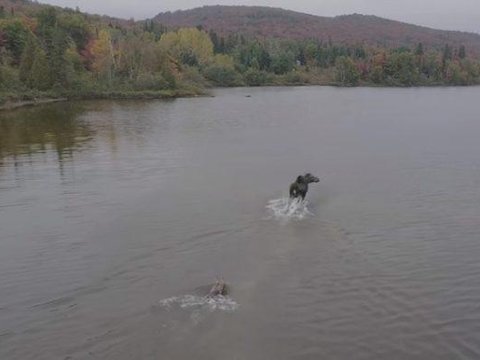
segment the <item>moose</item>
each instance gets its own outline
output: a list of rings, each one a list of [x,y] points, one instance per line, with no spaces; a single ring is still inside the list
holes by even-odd
[[[319,178],[314,176],[309,173],[304,174],[306,175],[301,175],[297,177],[296,181],[291,184],[290,187],[289,191],[290,195],[290,198],[295,199],[301,197],[303,201],[304,200],[308,191],[309,184],[312,183],[317,183],[319,182]]]

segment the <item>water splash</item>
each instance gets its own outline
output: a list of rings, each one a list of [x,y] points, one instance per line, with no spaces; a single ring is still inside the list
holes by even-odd
[[[270,200],[266,207],[271,215],[272,218],[280,220],[287,220],[291,219],[296,220],[302,220],[307,216],[312,215],[308,208],[308,201],[298,198],[292,199],[288,197],[278,199]]]
[[[185,296],[180,296],[168,298],[160,301],[160,305],[168,309],[174,308],[199,310],[218,311],[224,311],[231,312],[236,310],[240,305],[231,298],[227,296],[220,296],[211,297],[191,295],[183,295]]]

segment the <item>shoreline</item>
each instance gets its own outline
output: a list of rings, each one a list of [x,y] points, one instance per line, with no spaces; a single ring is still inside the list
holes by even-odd
[[[176,90],[174,91],[147,91],[129,92],[115,91],[100,93],[78,94],[59,96],[48,96],[48,94],[42,95],[29,99],[28,95],[25,100],[25,98],[13,96],[7,97],[6,101],[0,105],[0,112],[5,111],[9,111],[32,106],[36,106],[60,102],[80,100],[142,100],[165,99],[190,98],[197,97],[207,97],[212,95],[205,91],[190,91]]]
[[[32,106],[36,106],[46,104],[61,102],[67,101],[70,99],[66,98],[39,98],[41,99],[26,100],[14,101],[8,100],[2,105],[0,105],[0,111],[4,111],[13,110],[20,108]]]
[[[6,101],[0,105],[0,112],[15,110],[21,108],[30,107],[54,103],[81,100],[138,100],[173,99],[203,97],[213,97],[211,90],[219,89],[238,88],[287,87],[313,87],[317,86],[322,87],[353,88],[397,88],[401,89],[412,88],[430,88],[473,87],[480,86],[476,84],[468,85],[454,85],[436,84],[403,86],[391,86],[383,84],[362,84],[354,86],[341,85],[337,83],[304,83],[276,84],[272,83],[258,86],[229,86],[231,87],[216,86],[206,89],[191,91],[185,90],[163,91],[138,91],[129,92],[115,91],[86,94],[84,93],[70,95],[58,96],[39,95],[38,97],[13,96],[7,97]]]

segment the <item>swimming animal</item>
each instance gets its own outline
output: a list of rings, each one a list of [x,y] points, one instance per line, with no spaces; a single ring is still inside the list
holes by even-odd
[[[224,280],[217,280],[210,290],[208,295],[205,297],[210,298],[214,298],[220,296],[226,296],[228,293],[228,289],[226,284]]]
[[[295,182],[293,182],[290,186],[289,192],[291,198],[297,198],[301,197],[303,201],[305,197],[308,191],[308,185],[311,183],[318,183],[320,179],[316,177],[309,173],[306,173],[308,174],[298,176]]]

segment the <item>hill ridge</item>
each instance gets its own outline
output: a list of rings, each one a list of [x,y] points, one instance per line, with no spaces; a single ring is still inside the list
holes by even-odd
[[[375,46],[380,45],[392,48],[405,46],[410,47],[422,42],[427,47],[439,49],[447,44],[455,46],[465,45],[473,53],[480,56],[480,34],[455,30],[441,30],[421,25],[412,24],[396,20],[392,20],[375,15],[354,13],[332,17],[315,15],[276,7],[237,5],[208,5],[191,9],[159,13],[152,19],[170,28],[202,26],[205,30],[212,30],[223,36],[238,33],[249,36],[268,38],[282,38],[299,40],[314,38],[321,41],[331,40],[335,42],[347,44],[356,44],[361,43]]]

